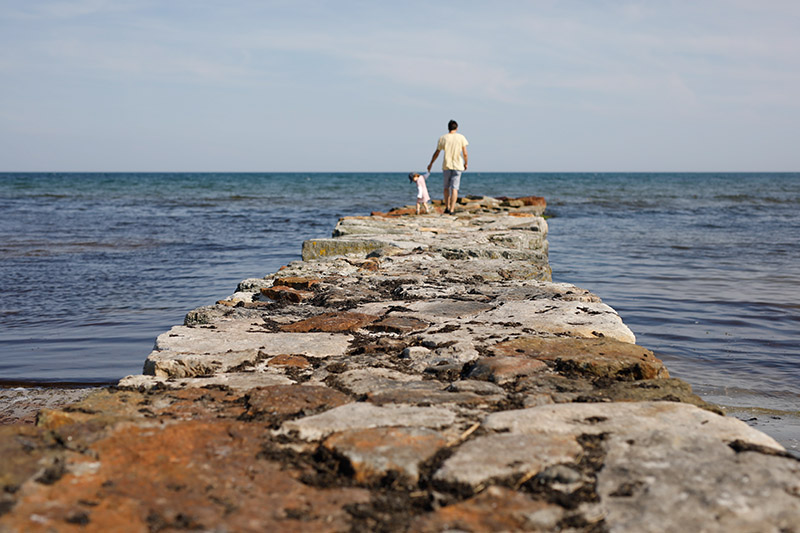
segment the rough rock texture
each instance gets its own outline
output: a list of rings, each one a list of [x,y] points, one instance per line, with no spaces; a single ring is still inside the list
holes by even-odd
[[[543,199],[465,198],[455,216],[410,216],[408,209],[340,220],[332,238],[306,242],[304,258],[264,278],[243,280],[230,298],[189,312],[184,323],[159,336],[141,375],[125,377],[117,387],[97,389],[70,406],[40,410],[36,424],[0,426],[0,531],[588,531],[800,532],[800,463],[772,439],[700,400],[686,383],[672,377],[654,354],[640,345],[613,309],[587,290],[550,281]]]
[[[88,387],[76,388],[38,387],[19,387],[0,388],[0,424],[24,423],[31,424],[35,422],[37,412],[43,409],[64,406],[82,399],[91,393],[92,389]]]

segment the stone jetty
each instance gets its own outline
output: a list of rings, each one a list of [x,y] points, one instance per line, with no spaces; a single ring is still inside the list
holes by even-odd
[[[636,338],[614,310],[586,289],[551,281],[543,198],[463,198],[456,215],[414,215],[410,208],[341,219],[330,237],[304,242],[302,258],[265,277],[244,280],[230,297],[188,313],[184,322],[159,336],[140,376],[129,376],[66,407],[40,410],[35,425],[0,425],[0,531],[254,531],[365,531],[772,532],[800,532],[800,463],[771,438],[701,400]]]

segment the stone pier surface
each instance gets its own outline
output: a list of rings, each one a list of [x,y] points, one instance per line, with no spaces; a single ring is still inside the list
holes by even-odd
[[[332,237],[304,242],[303,258],[263,278],[243,280],[231,297],[187,313],[186,320],[158,337],[141,375],[129,376],[66,407],[40,411],[35,425],[0,425],[0,531],[339,531],[800,532],[800,463],[771,438],[696,397],[687,383],[671,377],[661,361],[640,345],[616,312],[588,290],[551,281],[543,198],[463,198],[456,215],[414,215],[410,208],[339,220]]]

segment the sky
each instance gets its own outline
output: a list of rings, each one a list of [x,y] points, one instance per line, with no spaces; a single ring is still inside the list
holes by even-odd
[[[646,1],[560,0],[432,1],[192,0],[0,0],[0,171],[109,171],[391,172],[425,168],[449,119],[456,119],[469,142],[471,172],[800,171],[800,3],[795,0],[660,0]]]

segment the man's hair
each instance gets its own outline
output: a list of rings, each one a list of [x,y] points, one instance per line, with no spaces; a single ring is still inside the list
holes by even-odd
[[[457,129],[458,129],[458,123],[454,120],[450,120],[448,124],[448,131],[453,131]]]

